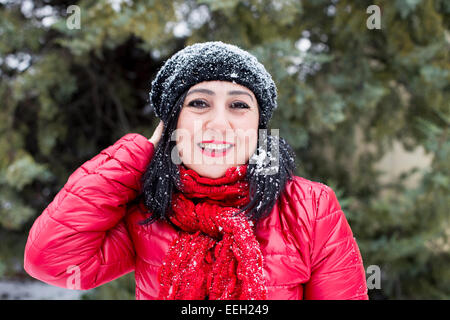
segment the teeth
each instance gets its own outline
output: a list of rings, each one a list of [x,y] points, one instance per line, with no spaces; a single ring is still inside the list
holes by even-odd
[[[208,149],[222,150],[230,147],[233,144],[222,144],[204,143],[199,143],[199,146],[203,148]]]

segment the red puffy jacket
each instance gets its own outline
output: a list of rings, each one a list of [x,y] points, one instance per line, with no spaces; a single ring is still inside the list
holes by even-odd
[[[99,286],[134,270],[136,285],[136,299],[154,299],[158,296],[159,288],[157,273],[171,242],[177,235],[175,229],[167,223],[161,221],[145,226],[137,224],[146,218],[143,202],[129,204],[138,194],[141,187],[140,179],[154,153],[154,147],[143,135],[129,133],[82,165],[71,175],[62,189],[34,223],[30,231],[25,250],[24,268],[32,276],[51,285],[75,289],[89,289]],[[259,221],[255,232],[264,256],[264,269],[269,299],[368,299],[364,268],[360,252],[349,225],[333,191],[325,185],[298,177],[286,185],[286,191],[277,202],[270,215]]]

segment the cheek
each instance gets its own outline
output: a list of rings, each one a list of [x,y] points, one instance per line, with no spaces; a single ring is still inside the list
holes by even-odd
[[[238,136],[239,144],[238,157],[242,159],[245,163],[255,151],[257,146],[258,140],[258,123],[257,121],[253,123],[247,122],[245,127],[241,129],[240,133]],[[253,124],[250,126],[247,124]]]
[[[180,113],[175,133],[176,144],[180,150],[184,150],[188,151],[192,142],[193,132],[194,128],[193,127],[193,119],[190,119],[189,115],[182,110]]]
[[[184,109],[182,109],[179,116],[177,124],[176,135],[175,134],[177,148],[180,159],[185,165],[189,167],[190,165],[202,163],[202,154],[199,148],[195,145],[195,141],[197,141],[201,135],[203,121],[201,117],[197,114],[188,111],[184,112]]]
[[[257,131],[256,131],[250,135],[248,135],[244,138],[244,142],[243,145],[244,149],[242,151],[245,156],[245,160],[248,160],[253,153],[255,152],[257,145],[258,140]]]

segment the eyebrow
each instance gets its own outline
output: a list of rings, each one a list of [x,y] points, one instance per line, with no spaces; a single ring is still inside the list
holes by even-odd
[[[189,91],[186,96],[187,96],[190,94],[197,92],[204,93],[210,95],[215,95],[215,92],[208,89],[204,89],[200,88],[198,89],[194,89]],[[253,99],[251,95],[247,92],[239,90],[231,90],[233,91],[228,91],[228,95],[239,95],[243,94],[248,95],[251,99],[253,102]]]

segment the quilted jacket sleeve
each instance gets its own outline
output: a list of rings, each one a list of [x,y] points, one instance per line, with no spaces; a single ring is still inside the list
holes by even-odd
[[[136,197],[141,187],[140,178],[154,153],[154,145],[140,134],[129,133],[91,159],[86,162],[70,175],[68,181],[34,223],[29,233],[24,256],[24,268],[31,276],[49,284],[65,288],[86,290],[96,287],[134,270],[134,248],[125,225],[126,204]]]
[[[365,272],[361,255],[357,244],[347,220],[339,204],[335,194],[330,187],[325,186],[317,201],[317,213],[314,226],[313,238],[311,256],[311,276],[309,281],[305,286],[305,299],[322,300],[368,300]]]

